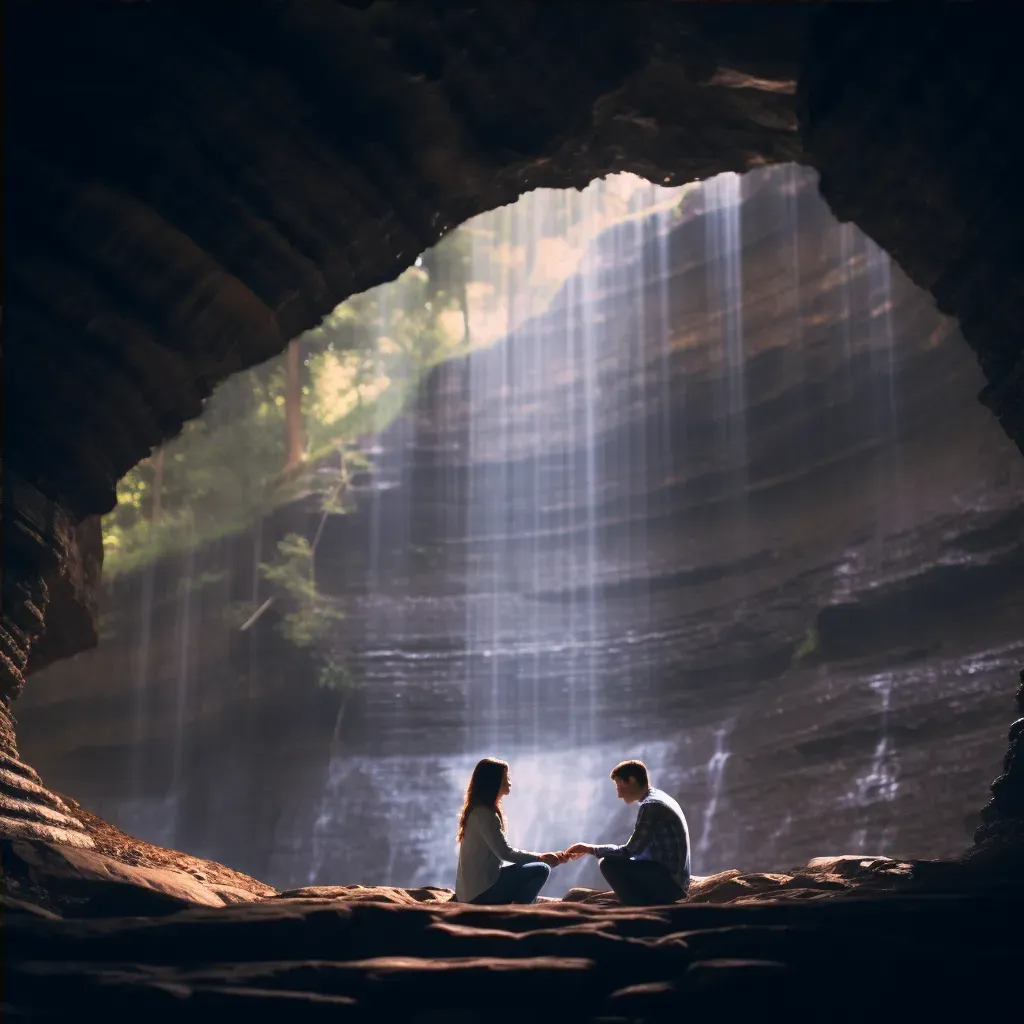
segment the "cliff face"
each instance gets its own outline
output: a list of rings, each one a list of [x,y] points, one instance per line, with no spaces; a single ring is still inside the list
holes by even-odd
[[[999,427],[973,399],[981,378],[955,327],[862,235],[830,217],[810,172],[785,167],[715,181],[688,198],[682,214],[628,222],[604,234],[548,311],[490,349],[436,369],[411,410],[378,439],[356,513],[327,519],[318,553],[318,579],[348,613],[336,639],[358,685],[351,699],[317,689],[310,669],[274,634],[272,612],[244,635],[226,626],[227,605],[252,595],[253,566],[286,529],[315,530],[314,515],[294,506],[254,532],[120,583],[110,592],[101,647],[41,673],[19,707],[21,745],[49,782],[130,831],[235,865],[280,886],[318,880],[448,884],[452,870],[451,828],[462,784],[478,754],[506,755],[513,764],[512,837],[523,846],[549,847],[626,831],[630,813],[613,802],[606,772],[621,757],[641,755],[691,815],[696,871],[799,860],[831,848],[936,856],[960,849],[998,763],[1011,668],[1024,651],[1019,625],[1024,601],[1024,472]]]

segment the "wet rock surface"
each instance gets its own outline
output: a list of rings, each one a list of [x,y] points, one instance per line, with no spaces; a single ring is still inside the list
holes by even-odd
[[[836,897],[746,902],[740,897],[727,906],[690,903],[639,909],[561,902],[526,908],[480,908],[424,902],[414,908],[380,901],[295,896],[217,909],[190,909],[167,916],[68,920],[5,897],[3,923],[7,955],[4,1006],[11,1019],[56,1019],[85,1000],[93,1012],[143,1012],[165,1020],[185,1012],[202,1020],[234,1010],[254,1019],[373,1019],[396,1014],[407,1020],[554,1020],[649,1020],[688,1011],[730,1015],[771,1005],[804,1019],[891,1019],[911,1007],[916,1012],[944,1011],[982,986],[991,997],[1010,998],[1024,942],[1020,927],[1024,893],[966,884],[961,871],[955,883],[915,892],[872,892],[868,885]],[[866,877],[879,866],[832,857],[818,868]]]
[[[118,912],[148,914],[168,913],[195,905],[221,907],[226,902],[188,873],[168,869],[135,867],[91,850],[83,850],[64,844],[44,844],[15,840],[4,842],[2,852],[4,881],[10,890],[44,893],[54,901],[64,899],[81,903],[81,913],[91,916],[109,916]]]
[[[735,869],[693,879],[687,899],[666,907],[623,908],[609,892],[580,889],[530,907],[474,907],[454,902],[452,890],[434,886],[411,889],[354,884],[313,886],[280,892],[215,863],[145,844],[74,807],[103,853],[29,841],[3,843],[2,937],[5,949],[3,1007],[6,1020],[62,1020],[85,1004],[92,1013],[145,1013],[154,1020],[219,1019],[233,1011],[249,1019],[454,1020],[646,1021],[684,1012],[714,1012],[725,1019],[771,1005],[794,1019],[888,1019],[905,1011],[944,1013],[954,1001],[971,998],[981,984],[992,998],[1010,998],[1023,949],[1021,872],[956,862],[908,862],[855,855],[819,857],[789,871],[742,873]]]
[[[274,888],[221,864],[149,843],[126,833],[89,812],[68,797],[60,801],[82,840],[76,847],[62,837],[4,838],[0,850],[5,895],[60,914],[75,916],[110,916],[116,914],[168,914],[190,905],[221,906],[273,896]]]

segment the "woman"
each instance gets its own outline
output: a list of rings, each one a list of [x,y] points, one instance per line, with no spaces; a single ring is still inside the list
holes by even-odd
[[[457,839],[460,844],[456,888],[456,901],[492,905],[518,903],[533,903],[549,876],[550,868],[561,862],[556,853],[536,854],[511,848],[506,839],[501,800],[511,789],[508,765],[500,760],[485,758],[474,767],[460,816]]]

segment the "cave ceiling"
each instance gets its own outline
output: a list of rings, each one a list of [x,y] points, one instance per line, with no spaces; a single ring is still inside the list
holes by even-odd
[[[1022,99],[1010,10],[956,4],[907,9],[879,5],[529,4],[277,2],[194,6],[159,1],[143,4],[14,4],[6,11],[6,467],[78,519],[111,509],[117,479],[195,415],[219,380],[272,356],[346,297],[392,278],[451,227],[536,187],[579,187],[603,173],[625,170],[671,184],[771,162],[800,160],[819,169],[822,193],[841,219],[856,221],[958,320],[988,379],[981,397],[1024,451],[1024,266],[1021,247],[1022,209],[1012,138]]]

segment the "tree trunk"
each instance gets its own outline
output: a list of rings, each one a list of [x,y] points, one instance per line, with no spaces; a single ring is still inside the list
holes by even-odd
[[[285,472],[299,467],[303,459],[304,447],[302,433],[300,366],[299,342],[294,340],[289,343],[286,352],[286,376],[285,399],[286,445]]]

